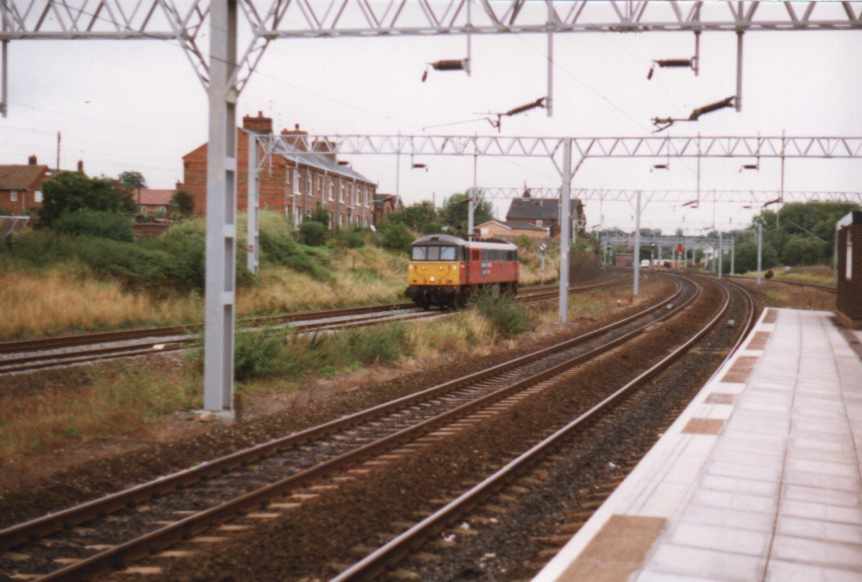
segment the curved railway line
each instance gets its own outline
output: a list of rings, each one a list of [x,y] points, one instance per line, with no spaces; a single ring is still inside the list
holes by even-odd
[[[388,541],[332,578],[333,582],[374,579],[416,553],[446,527],[458,522],[469,523],[465,520],[472,513],[484,513],[478,508],[491,507],[497,510],[507,504],[502,498],[511,500],[516,496],[503,493],[516,480],[529,480],[535,483],[542,479],[531,479],[530,474],[539,472],[546,474],[543,464],[554,461],[553,457],[578,435],[609,416],[620,402],[624,401],[667,368],[678,361],[727,315],[731,301],[730,292],[725,288],[721,305],[704,325],[693,331],[692,335],[659,360],[567,423],[553,431],[490,475],[458,495],[405,531],[394,536]],[[543,537],[542,541],[550,540],[552,548],[544,552],[550,556],[569,539],[612,492],[638,461],[632,458],[622,474],[617,471],[612,482],[598,486],[586,504],[592,510],[579,512],[576,523],[566,523],[566,534]],[[744,305],[745,319],[737,339],[724,358],[722,364],[741,346],[754,324],[757,307],[751,294],[742,286],[729,281],[728,286],[738,293]],[[408,570],[417,579],[432,579]],[[424,559],[415,563],[430,562],[426,553]],[[684,406],[673,408],[678,415]],[[497,521],[492,516],[478,519]]]
[[[201,329],[201,325],[190,325],[158,328],[127,330],[83,334],[0,343],[0,374],[26,372],[117,358],[152,355],[185,349],[194,346],[198,340],[197,334]],[[441,311],[425,311],[409,303],[392,304],[248,318],[241,320],[243,329],[257,329],[290,325],[301,333],[336,331],[393,322],[440,317]],[[526,287],[518,296],[520,302],[528,303],[544,301],[557,298],[556,285]],[[596,283],[571,287],[570,293],[584,292],[620,283],[621,278],[613,276]]]
[[[0,550],[27,556],[27,571],[22,571],[22,563],[0,559],[0,571],[41,577],[46,580],[75,579],[106,569],[117,569],[127,562],[187,539],[261,507],[291,507],[302,504],[305,487],[329,489],[336,485],[318,483],[331,477],[335,481],[364,463],[413,447],[431,432],[457,428],[458,421],[469,415],[488,413],[534,394],[545,380],[642,335],[646,329],[686,308],[700,293],[700,286],[678,278],[675,293],[657,303],[613,323],[518,358],[274,441],[267,442],[111,495],[0,530]]]

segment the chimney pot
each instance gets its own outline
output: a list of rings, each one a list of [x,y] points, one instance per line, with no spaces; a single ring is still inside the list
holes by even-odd
[[[35,155],[30,155],[28,159],[28,164],[31,165],[37,165],[38,163],[37,156]]]
[[[78,160],[77,165],[77,172],[80,174],[84,174],[84,164],[82,160]]]
[[[300,128],[300,125],[297,123],[295,123],[294,128],[297,132]]]

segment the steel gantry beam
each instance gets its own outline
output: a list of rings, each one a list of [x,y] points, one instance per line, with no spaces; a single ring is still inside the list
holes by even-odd
[[[824,136],[658,136],[636,137],[551,137],[406,134],[389,135],[377,134],[332,134],[303,137],[305,147],[316,142],[319,152],[346,155],[392,155],[455,156],[476,155],[486,157],[521,157],[552,158],[561,154],[566,140],[572,140],[572,154],[578,158],[728,158],[795,159],[808,158],[851,159],[862,158],[862,137]],[[273,147],[285,143],[281,135],[267,136]],[[297,140],[296,136],[290,136],[291,144]]]
[[[699,192],[694,189],[652,189],[588,187],[584,186],[571,189],[573,197],[583,201],[622,202],[633,202],[638,191],[649,196],[652,202],[678,204],[690,203]],[[746,205],[759,205],[776,200],[780,195],[780,190],[721,190],[700,190],[700,203],[720,203]],[[846,191],[784,191],[783,202],[829,201],[854,203],[862,205],[862,192]],[[503,187],[479,187],[478,190],[485,199],[509,199],[524,196],[525,187]],[[533,186],[528,188],[530,197],[535,198],[559,198],[559,186]]]

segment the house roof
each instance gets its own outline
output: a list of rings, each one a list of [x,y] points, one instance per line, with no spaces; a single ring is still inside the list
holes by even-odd
[[[516,198],[512,201],[506,217],[507,221],[530,220],[558,220],[558,199]]]
[[[0,190],[24,190],[30,188],[37,179],[44,173],[48,171],[48,167],[44,165],[28,165],[0,165]]]
[[[513,199],[506,217],[507,221],[534,220],[557,221],[559,218],[559,199],[555,198],[534,198],[522,197]],[[579,200],[572,198],[571,205],[571,209],[583,207]]]
[[[355,171],[349,166],[339,164],[335,161],[323,154],[312,152],[305,152],[297,149],[290,145],[280,141],[277,146],[275,152],[288,160],[292,161],[297,164],[313,167],[326,172],[339,175],[343,177],[360,181],[373,185],[373,182],[361,174]]]
[[[145,188],[135,193],[134,198],[137,203],[144,206],[169,206],[172,198],[176,191],[173,189],[151,189]]]

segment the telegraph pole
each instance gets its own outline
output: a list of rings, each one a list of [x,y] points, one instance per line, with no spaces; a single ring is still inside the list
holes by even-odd
[[[718,232],[718,261],[717,270],[719,279],[722,278],[723,271],[723,267],[722,263],[723,261],[723,252],[722,233],[720,229]]]
[[[735,236],[733,236],[731,240],[731,263],[730,261],[731,276],[735,276]]]

